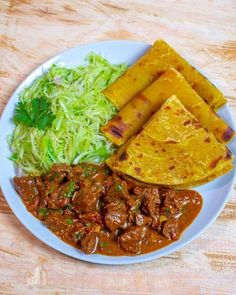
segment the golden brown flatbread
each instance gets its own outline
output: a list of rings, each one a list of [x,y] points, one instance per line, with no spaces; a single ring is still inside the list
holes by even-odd
[[[122,146],[120,150],[106,161],[107,165],[113,170],[130,176],[143,182],[154,184],[180,187],[183,186],[192,186],[207,182],[228,172],[233,168],[233,157],[231,153],[225,145],[217,141],[214,135],[203,127],[201,123],[191,114],[177,98],[176,96],[172,96],[167,100],[150,120],[145,127],[142,132]]]
[[[219,117],[203,99],[194,91],[190,85],[180,73],[173,68],[170,68],[149,86],[140,93],[120,110],[121,111],[105,125],[101,129],[105,136],[111,141],[117,145],[122,145],[128,139],[139,132],[143,126],[160,107],[166,99],[175,94],[184,105],[202,124],[205,127],[215,135],[218,140],[225,143],[231,140],[235,133],[227,124],[223,119]]]
[[[172,47],[162,40],[157,40],[151,48],[133,65],[119,78],[112,84],[104,90],[104,93],[109,100],[119,109],[120,109],[139,93],[148,86],[168,69],[168,68],[173,67],[182,74],[194,90],[215,110],[216,110],[226,103],[226,100],[221,92],[205,77],[195,68],[176,52]]]

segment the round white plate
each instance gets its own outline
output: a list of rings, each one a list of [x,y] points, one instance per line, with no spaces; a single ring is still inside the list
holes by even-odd
[[[54,63],[58,63],[63,64],[69,67],[74,67],[81,63],[85,56],[92,51],[101,55],[113,63],[124,63],[131,64],[148,49],[150,45],[138,42],[124,41],[105,41],[81,46],[70,49],[49,60],[32,72],[20,85],[13,94],[6,107],[1,118],[0,125],[0,184],[4,195],[9,205],[17,217],[32,234],[51,247],[63,253],[78,259],[95,263],[110,264],[125,264],[142,262],[154,259],[173,252],[181,248],[201,234],[216,218],[222,210],[230,195],[234,182],[236,169],[214,181],[206,185],[197,187],[196,190],[202,195],[204,200],[203,207],[198,217],[187,229],[179,240],[161,249],[148,254],[131,257],[124,256],[120,257],[105,256],[96,254],[90,255],[85,255],[79,250],[65,243],[48,230],[43,224],[27,211],[24,205],[15,190],[12,181],[13,178],[16,174],[14,164],[8,158],[11,154],[6,139],[7,135],[13,131],[14,126],[12,119],[15,106],[18,100],[19,93],[35,79],[48,69]],[[233,129],[235,128],[231,113],[228,106],[224,106],[220,111],[220,116],[226,120]],[[229,146],[232,152],[236,155],[236,145],[234,140]]]

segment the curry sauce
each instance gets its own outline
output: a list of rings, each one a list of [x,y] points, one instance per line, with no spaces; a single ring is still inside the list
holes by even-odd
[[[73,166],[69,166],[65,164],[55,164],[46,175],[39,177],[24,176],[14,178],[14,184],[26,207],[33,215],[39,219],[55,234],[64,241],[88,254],[97,253],[114,256],[129,255],[137,255],[154,251],[167,245],[179,239],[183,231],[190,225],[200,212],[202,205],[202,198],[196,191],[188,190],[176,190],[165,187],[152,187],[138,186],[132,179],[126,180],[120,175],[115,174],[105,165],[98,166],[89,164],[84,164]]]

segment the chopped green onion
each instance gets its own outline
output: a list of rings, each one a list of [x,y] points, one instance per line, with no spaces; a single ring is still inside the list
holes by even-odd
[[[130,208],[132,209],[130,210],[134,213],[137,213],[139,209],[139,205],[135,207]]]
[[[66,219],[66,223],[69,225],[72,225],[73,224],[73,220],[71,219]]]
[[[82,174],[83,177],[89,177],[91,174],[89,170],[87,169],[85,169]]]
[[[170,214],[171,211],[169,207],[166,207],[165,210],[166,214]]]
[[[65,207],[69,210],[73,210],[71,209],[73,208],[71,204],[70,203]]]
[[[66,198],[71,198],[72,197],[75,190],[75,182],[73,181],[72,180],[69,184],[69,188],[66,194],[65,195]]]
[[[88,222],[86,223],[85,224],[86,227],[91,227],[92,225],[92,223],[90,222]]]
[[[83,177],[87,177],[91,176],[91,174],[92,172],[96,172],[97,170],[97,168],[93,167],[85,167],[83,172],[82,175]]]
[[[100,244],[101,248],[105,248],[109,246],[109,242],[102,242],[101,240]]]
[[[80,240],[82,236],[83,235],[79,232],[78,232],[74,234],[74,236],[76,240]]]
[[[115,191],[118,192],[122,191],[122,189],[123,189],[121,184],[120,183],[116,183],[115,186]]]
[[[43,216],[46,216],[47,214],[47,209],[45,208],[40,208],[39,210],[39,214]]]
[[[109,175],[111,170],[107,167],[105,167],[104,171],[104,175],[107,176]]]

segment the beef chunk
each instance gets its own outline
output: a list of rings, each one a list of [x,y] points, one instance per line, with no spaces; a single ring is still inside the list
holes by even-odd
[[[122,199],[123,199],[123,195],[120,191],[116,191],[114,187],[113,186],[109,188],[106,193],[104,197],[104,201],[105,203],[109,203],[119,201]]]
[[[53,210],[51,210],[47,209],[47,213],[45,214],[44,215],[44,224],[50,229],[54,232],[58,233],[58,232],[62,231],[67,228],[67,224],[66,221],[63,216],[63,213],[59,211]]]
[[[22,177],[14,177],[14,184],[17,191],[26,205],[28,210],[34,213],[34,215],[40,203],[40,195],[44,188],[44,186],[41,178],[39,177],[35,177],[26,176]]]
[[[70,200],[73,195],[74,191],[78,189],[79,187],[77,183],[73,181],[69,181],[69,176],[71,173],[71,167],[65,164],[54,164],[51,169],[50,172],[43,177],[44,182],[45,186],[45,191],[41,195],[41,207],[49,206],[47,207],[56,210],[65,208],[70,202]]]
[[[160,191],[161,196],[163,199],[162,214],[164,214],[168,217],[173,216],[180,214],[183,207],[188,201],[189,203],[189,195],[188,197],[185,193],[184,195],[184,191],[177,191],[166,188],[162,188]]]
[[[34,177],[29,176],[26,176],[22,177],[14,177],[14,184],[17,191],[20,195],[24,201],[29,201],[33,198],[38,196],[39,192],[38,188],[37,183]]]
[[[76,166],[72,166],[70,176],[69,174],[69,179],[72,180],[76,181],[79,179],[85,181],[83,180],[93,181],[100,182],[102,183],[106,178],[105,166],[103,165],[98,166],[96,165],[90,164],[86,164],[82,163],[82,164]]]
[[[118,229],[123,229],[127,228],[128,224],[127,223],[127,214],[123,212],[116,211],[112,211],[107,213],[106,214],[104,218],[105,224],[106,226],[111,232],[116,233]]]
[[[141,200],[139,199],[133,199],[133,201],[131,202],[129,202],[128,207],[128,219],[129,223],[135,223],[135,221],[136,213],[140,211],[139,210],[141,204]],[[130,200],[132,200],[131,198]]]
[[[116,175],[114,173],[113,177],[109,177],[107,181],[106,180],[107,184],[106,186],[107,188],[106,193],[104,197],[104,201],[107,203],[110,203],[121,199],[126,201],[127,200],[130,198],[129,192],[128,191],[127,182],[121,179]]]
[[[178,225],[178,220],[174,218],[169,218],[164,224],[162,231],[163,235],[170,240],[178,240],[179,236]]]
[[[142,209],[143,213],[147,215],[153,217],[158,211],[159,213],[160,199],[159,194],[157,188],[146,188],[144,191],[143,196],[144,198],[142,204]]]
[[[98,235],[100,234],[101,230],[101,225],[88,222],[85,222],[85,220],[82,220],[82,223],[80,220],[73,222],[73,226],[70,232],[70,239],[71,239],[76,243],[80,243],[85,236],[89,235],[87,234],[95,233]]]
[[[50,172],[45,175],[44,180],[45,182],[49,182],[50,185],[53,182],[60,183],[64,180],[68,180],[67,179],[71,172],[71,168],[69,165],[65,164],[54,164],[51,169]]]
[[[106,213],[104,217],[104,222],[107,229],[111,232],[115,234],[117,234],[118,230],[121,229],[127,229],[128,225],[127,218],[127,214],[123,212],[116,211],[113,211]]]
[[[112,180],[112,185],[109,185],[103,198],[104,204],[104,221],[107,229],[112,233],[116,234],[118,229],[127,229],[128,225],[128,214],[127,210],[128,206],[127,203],[130,198],[127,187],[126,181],[121,180],[117,175],[113,175],[113,179],[109,178],[110,184]]]
[[[143,244],[145,244],[148,230],[146,226],[139,227],[135,226],[133,226],[124,232],[118,239],[119,245],[125,250],[129,252],[131,252],[135,254],[140,254],[142,249],[141,249]]]
[[[136,186],[136,187],[133,188],[133,193],[138,196],[140,196],[144,195],[144,194],[146,190],[146,188]]]
[[[160,215],[160,205],[161,203],[158,190],[157,188],[145,188],[147,189],[143,189],[143,194],[142,192],[143,199],[142,203],[141,208],[142,213],[152,218],[152,222],[151,227],[155,229],[158,228],[160,221],[159,217]]]
[[[127,227],[127,217],[128,219],[127,210],[124,201],[120,200],[114,202],[107,204],[106,203],[105,210],[106,212],[104,217],[104,221],[106,226],[111,232],[115,234],[116,233],[118,229],[126,229]]]
[[[56,209],[61,209],[66,207],[70,202],[70,200],[76,188],[77,189],[78,189],[77,185],[73,182],[66,182],[59,186],[53,187],[48,191],[48,194],[46,198],[46,201],[48,208],[58,210]]]
[[[95,213],[91,213],[79,214],[77,217],[78,221],[80,221],[80,222],[88,225],[89,224],[97,224],[102,225],[102,218],[100,213],[98,212],[93,212]]]
[[[135,216],[135,222],[137,226],[151,225],[152,223],[152,218],[150,217],[148,217],[140,213],[137,213]]]
[[[89,232],[86,236],[82,238],[80,242],[81,246],[81,250],[86,254],[92,254],[96,251],[99,240],[99,234],[96,232]]]
[[[68,177],[71,181],[79,181],[77,180],[81,179],[81,177],[83,173],[84,170],[83,169],[81,166],[82,165],[75,165],[77,166],[72,166],[71,169],[70,173]]]
[[[72,204],[75,211],[80,214],[81,213],[90,213],[97,212],[98,210],[98,204],[100,196],[100,191],[93,191],[91,187],[85,187],[83,188],[82,188],[78,191],[76,191],[72,199]]]

